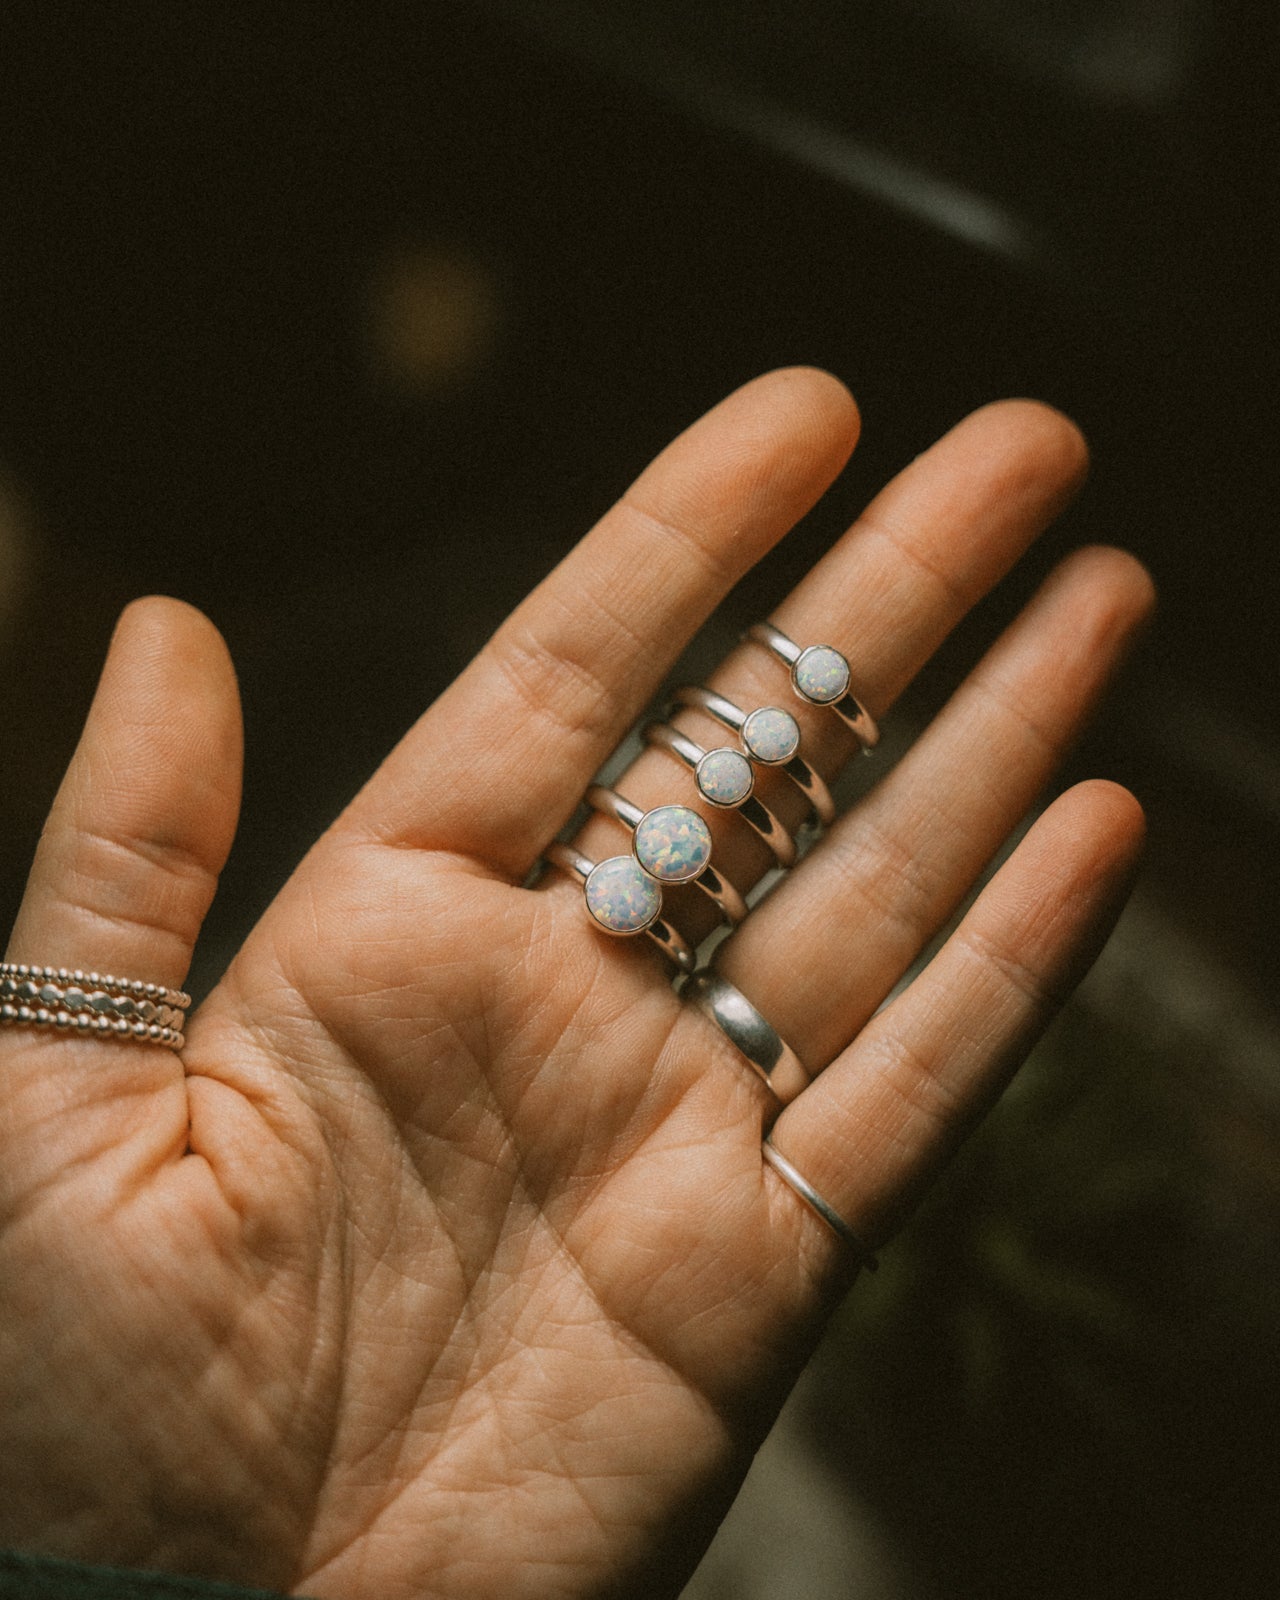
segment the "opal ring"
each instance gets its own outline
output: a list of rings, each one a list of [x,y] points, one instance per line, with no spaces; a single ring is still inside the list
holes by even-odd
[[[848,661],[839,651],[828,645],[816,645],[802,648],[771,624],[766,622],[751,625],[746,636],[766,648],[790,668],[792,686],[797,695],[810,704],[830,707],[853,731],[865,750],[869,751],[878,741],[880,732],[867,709],[850,693],[851,675]]]
[[[69,1035],[104,1037],[181,1049],[185,1043],[182,1031],[191,1002],[189,995],[161,984],[60,967],[0,962],[0,1024],[54,1028]]]
[[[643,730],[643,738],[651,745],[668,750],[692,770],[699,793],[713,806],[735,810],[769,847],[780,867],[790,867],[796,861],[795,841],[770,810],[753,794],[754,770],[748,758],[739,750],[727,746],[706,750],[678,730],[665,723],[649,723]]]
[[[692,808],[671,803],[645,811],[612,789],[595,784],[587,790],[585,801],[596,811],[614,818],[632,832],[632,853],[643,870],[662,885],[692,883],[712,899],[730,925],[736,925],[747,915],[747,906],[740,893],[711,865],[712,837],[706,821]]]
[[[748,713],[717,693],[701,687],[684,687],[677,690],[674,698],[678,704],[703,711],[738,734],[745,752],[756,763],[780,769],[801,789],[810,803],[820,823],[827,825],[835,819],[835,806],[826,784],[817,772],[799,755],[800,729],[795,717],[780,707],[765,706]]]
[[[644,932],[657,943],[682,972],[691,972],[696,964],[693,951],[677,930],[662,918],[662,886],[641,867],[633,854],[614,856],[596,863],[572,847],[556,840],[544,852],[546,860],[582,883],[586,908],[596,926],[609,935],[628,936]]]
[[[690,975],[682,984],[680,997],[699,1008],[735,1046],[782,1104],[790,1102],[808,1086],[811,1079],[795,1053],[740,990],[709,968],[702,968]]]
[[[858,1237],[843,1219],[788,1160],[773,1146],[771,1133],[762,1141],[762,1156],[765,1161],[806,1205],[817,1215],[858,1258],[860,1265],[869,1271],[877,1271],[878,1263],[876,1256]]]

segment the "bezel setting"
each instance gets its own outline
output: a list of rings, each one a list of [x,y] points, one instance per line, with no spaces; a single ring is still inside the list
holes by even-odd
[[[706,822],[698,813],[687,806],[668,804],[651,809],[642,816],[635,827],[632,840],[633,853],[638,864],[651,877],[664,884],[675,884],[693,881],[706,869],[711,857],[712,837]]]
[[[662,909],[662,892],[659,882],[645,871],[634,855],[618,855],[599,861],[588,874],[583,885],[584,902],[593,920],[604,932],[617,936],[627,936],[643,932],[655,922]]]
[[[740,735],[744,749],[753,760],[768,766],[783,766],[798,753],[801,735],[799,725],[790,712],[775,706],[764,706],[753,711],[743,720]]]

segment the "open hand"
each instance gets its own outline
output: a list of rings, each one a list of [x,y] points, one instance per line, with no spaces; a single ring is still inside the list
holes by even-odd
[[[309,852],[190,1024],[184,1053],[16,1027],[0,1033],[0,1543],[91,1560],[200,1573],[325,1597],[547,1597],[677,1593],[853,1266],[836,1237],[760,1159],[772,1096],[720,1033],[673,992],[664,958],[646,939],[607,940],[586,921],[580,887],[561,873],[521,886],[602,762],[656,691],[677,653],[733,583],[803,515],[841,468],[858,432],[854,404],[833,378],[797,369],[750,383],[682,435],[509,620]],[[774,1141],[862,1237],[878,1243],[1020,1060],[1106,936],[1138,856],[1142,816],[1130,795],[1106,782],[1081,785],[1049,805],[925,970],[881,1005],[1036,799],[1151,605],[1148,578],[1127,555],[1093,548],[1066,560],[902,761],[842,819],[719,951],[718,963],[792,1045],[816,1080],[776,1118]],[[8,957],[181,984],[237,820],[241,734],[233,673],[213,626],[179,602],[150,598],[124,613],[84,735],[41,843]],[[1074,427],[1044,406],[1012,401],[978,411],[902,473],[772,615],[792,638],[837,646],[876,717],[1073,492],[1085,465]],[[830,776],[855,744],[832,714],[791,702],[783,668],[757,645],[742,646],[713,680],[738,703],[797,706],[810,760]],[[689,773],[653,749],[618,784],[640,806],[692,798]],[[770,860],[738,816],[715,817],[717,866],[745,890]],[[593,859],[626,849],[618,824],[594,818],[578,843]],[[684,890],[671,916],[697,936],[706,904]],[[724,742],[699,712],[678,719],[702,743]]]

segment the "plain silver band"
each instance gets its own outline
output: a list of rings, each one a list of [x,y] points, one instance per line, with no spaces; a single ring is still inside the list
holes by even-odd
[[[867,710],[850,692],[846,692],[840,699],[826,703],[854,732],[866,752],[872,749],[880,739],[876,723]],[[802,648],[769,622],[753,624],[748,630],[746,637],[762,645],[792,669],[803,652]],[[803,696],[807,703],[818,704]]]
[[[809,801],[820,823],[828,826],[835,818],[835,805],[823,778],[798,753],[775,769],[783,772],[799,787]],[[678,704],[702,710],[723,725],[740,734],[749,714],[716,692],[697,686],[687,686],[676,690],[675,699]]]
[[[839,1215],[785,1157],[781,1155],[771,1141],[771,1136],[767,1136],[762,1142],[762,1156],[797,1195],[837,1236],[859,1259],[861,1265],[868,1271],[877,1271],[878,1263],[876,1256],[857,1236]]]
[[[681,997],[699,1008],[720,1030],[746,1059],[780,1102],[785,1105],[798,1096],[810,1083],[810,1078],[796,1054],[740,990],[709,968],[701,968],[689,976],[680,987]]]
[[[661,916],[642,931],[657,944],[682,972],[691,972],[697,963],[694,952],[675,928]],[[596,864],[576,849],[559,841],[554,841],[544,852],[544,857],[548,862],[569,874],[585,885],[586,880]],[[600,926],[591,919],[594,926]]]
[[[789,867],[795,864],[796,850],[794,839],[775,816],[753,793],[735,807],[723,808],[735,810],[768,846],[780,866]],[[678,730],[664,723],[650,723],[642,730],[646,743],[669,750],[691,769],[695,770],[707,751]]]
[[[688,880],[712,899],[728,923],[734,927],[747,916],[747,906],[740,892],[720,874],[709,861],[696,877]],[[636,828],[646,813],[639,807],[615,791],[602,785],[593,785],[586,791],[586,803],[597,811],[614,818],[634,834]]]

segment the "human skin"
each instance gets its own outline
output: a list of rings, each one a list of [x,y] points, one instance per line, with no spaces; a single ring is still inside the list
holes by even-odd
[[[914,745],[722,946],[718,963],[792,1044],[816,1080],[783,1111],[708,1020],[679,1001],[653,945],[599,935],[568,876],[521,884],[688,639],[735,581],[801,518],[841,469],[858,435],[855,404],[830,375],[797,368],[749,383],[681,435],[495,635],[307,854],[172,1051],[15,1028],[0,1033],[0,1543],[79,1559],[216,1576],[324,1598],[654,1596],[678,1594],[855,1264],[834,1235],[760,1159],[763,1129],[863,1238],[879,1243],[1007,1079],[1098,950],[1122,904],[1141,847],[1142,812],[1124,789],[1090,781],[1049,804],[912,984],[883,1002],[1041,794],[1151,608],[1148,576],[1124,553],[1090,548],[1064,561]],[[42,839],[7,958],[182,983],[238,819],[241,733],[233,669],[213,624],[180,602],[150,597],[123,613],[82,738]],[[792,637],[845,649],[864,700],[879,718],[964,612],[1001,577],[1080,484],[1086,451],[1071,423],[1040,404],[1007,401],[975,413],[905,470],[772,615]],[[830,775],[852,754],[852,738],[829,712],[798,707],[777,662],[750,644],[727,659],[712,681],[738,702],[795,704],[811,759]],[[618,785],[641,806],[691,796],[687,772],[653,750]],[[714,817],[717,865],[744,888],[768,860],[736,816]],[[594,858],[626,848],[617,823],[595,818],[578,842]],[[703,744],[724,742],[697,712],[679,719]],[[685,890],[682,927],[713,914]]]

